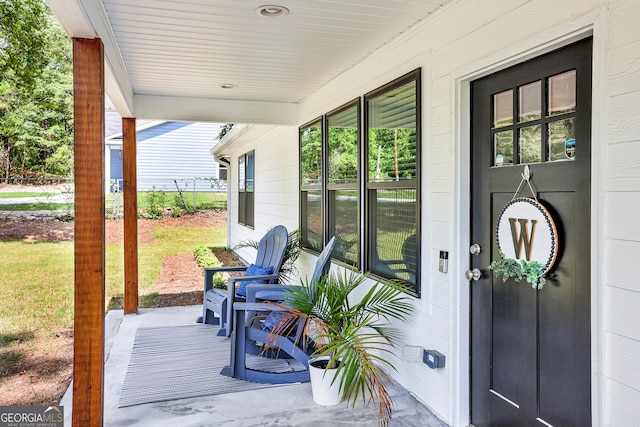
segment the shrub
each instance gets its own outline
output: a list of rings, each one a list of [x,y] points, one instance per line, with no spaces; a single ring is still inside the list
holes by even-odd
[[[147,207],[146,212],[143,216],[149,219],[158,219],[162,218],[166,201],[166,193],[162,190],[157,190],[154,185],[149,192],[147,192],[145,199]]]

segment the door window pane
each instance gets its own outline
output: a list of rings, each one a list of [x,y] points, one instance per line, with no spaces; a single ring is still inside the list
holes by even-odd
[[[548,134],[549,132],[549,161],[554,161],[571,159],[575,158],[576,145],[575,134],[575,118],[556,121],[549,123]]]
[[[548,94],[549,114],[550,116],[575,111],[576,103],[576,71],[572,70],[564,73],[553,76],[548,79]]]
[[[494,134],[494,166],[513,165],[513,144],[514,134],[513,130],[508,130],[510,131],[505,131]]]
[[[494,119],[494,127],[500,127],[514,124],[513,123],[513,90],[509,90],[493,95]]]
[[[524,127],[520,129],[518,142],[519,150],[520,163],[537,163],[542,161],[541,156],[541,140],[542,134],[541,129],[541,125],[536,125],[534,126]]]
[[[522,122],[526,121],[537,120],[541,118],[542,111],[541,102],[541,81],[537,81],[519,88],[519,121]]]

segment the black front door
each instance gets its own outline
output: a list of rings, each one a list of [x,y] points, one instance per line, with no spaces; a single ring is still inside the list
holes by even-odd
[[[470,265],[483,271],[480,280],[471,282],[471,418],[474,426],[591,426],[590,343],[590,217],[591,38],[472,82],[472,103],[471,194],[472,242],[480,245],[481,253],[470,256]],[[537,290],[525,282],[504,281],[486,268],[492,261],[500,259],[496,237],[496,223],[503,208],[513,197],[522,179],[525,164],[531,168],[530,182],[536,197],[549,211],[557,225],[559,251],[554,266],[547,274],[545,288]],[[533,197],[528,185],[524,184],[518,196]]]

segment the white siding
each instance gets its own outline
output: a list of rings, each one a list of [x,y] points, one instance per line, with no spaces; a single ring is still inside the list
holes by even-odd
[[[422,364],[397,360],[398,380],[453,426],[468,424],[468,283],[462,274],[468,266],[469,206],[468,194],[469,142],[468,81],[589,35],[594,34],[593,164],[592,259],[593,425],[637,425],[640,415],[640,367],[637,356],[640,345],[640,297],[636,264],[640,255],[640,80],[640,4],[637,0],[604,1],[600,0],[461,0],[448,5],[304,100],[299,124],[305,123],[415,68],[423,67],[423,182],[422,291],[414,321],[406,325],[406,344],[436,349],[447,355],[447,367],[432,371]],[[279,223],[294,227],[298,220],[297,129],[271,128],[260,137],[239,138],[234,155],[256,147],[256,188],[260,185],[260,176],[274,187],[257,189],[256,232],[249,232],[234,224],[233,205],[230,213],[232,241],[263,233],[267,226]],[[439,250],[450,250],[450,269],[448,275],[437,272],[436,256]]]
[[[230,151],[224,152],[231,155],[228,179],[228,228],[228,246],[233,247],[239,242],[247,239],[258,240],[271,228],[277,225],[283,225],[290,231],[295,230],[299,225],[298,202],[298,152],[297,145],[275,144],[268,141],[282,141],[297,140],[297,127],[278,127],[261,125],[252,127],[242,136],[242,140],[234,144]],[[253,229],[238,223],[238,157],[255,149],[255,221]],[[253,255],[252,250],[247,249],[238,253],[250,262]]]

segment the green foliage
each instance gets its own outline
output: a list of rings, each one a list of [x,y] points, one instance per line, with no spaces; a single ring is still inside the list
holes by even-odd
[[[146,211],[142,216],[148,219],[159,219],[163,216],[166,203],[166,191],[156,189],[154,185],[149,192],[147,192],[145,196]]]
[[[346,127],[342,128],[334,127],[330,127],[328,135],[328,160],[329,164],[328,171],[329,181],[331,184],[350,183],[357,183],[358,173],[358,134],[357,123],[353,123],[353,127]]]
[[[395,281],[377,282],[367,290],[367,277],[346,269],[343,274],[330,274],[315,282],[306,281],[299,286],[288,286],[285,304],[278,306],[283,309],[284,317],[266,340],[268,345],[274,343],[277,336],[293,333],[301,321],[304,325],[302,341],[311,340],[315,343],[315,356],[330,356],[328,369],[337,369],[336,379],[340,380],[340,389],[343,399],[355,405],[360,395],[364,401],[368,395],[380,404],[380,425],[387,425],[391,418],[392,410],[391,398],[386,383],[395,384],[384,368],[395,369],[388,358],[402,334],[389,323],[393,320],[406,321],[414,309],[407,294],[407,287]],[[355,294],[365,295],[356,302]]]
[[[74,214],[69,211],[64,214],[57,216],[57,219],[63,222],[70,222],[74,220]]]
[[[222,264],[218,259],[211,251],[208,247],[202,245],[194,248],[194,257],[198,263],[202,268],[216,268],[221,266]]]
[[[221,127],[218,136],[217,134],[217,139],[220,140],[221,139],[233,128],[234,124],[227,123]]]
[[[74,207],[73,203],[44,203],[39,202],[35,203],[27,203],[5,204],[0,204],[0,211],[28,211],[51,210],[66,210],[70,211]]]
[[[370,129],[368,136],[368,178],[372,181],[407,180],[416,178],[416,133],[415,129],[388,129],[380,128],[378,129]]]
[[[301,161],[302,183],[304,185],[320,183],[320,176],[322,169],[322,131],[319,124],[315,124],[301,131]]]
[[[47,43],[46,36],[46,6],[42,0],[2,0],[0,4],[0,32],[2,39],[2,44],[0,52],[0,71],[2,75],[2,79],[16,86],[21,86],[25,92],[33,89],[40,74],[46,63],[46,59],[41,55]]]
[[[200,267],[205,268],[214,268],[221,267],[222,263],[218,259],[211,251],[208,247],[202,245],[194,248],[194,257],[198,263]],[[219,289],[227,289],[226,281],[223,275],[219,271],[213,275],[213,287]]]
[[[71,42],[53,15],[41,0],[2,0],[0,4],[0,46],[0,124],[0,171],[4,177],[67,176],[72,174],[73,114],[73,86]]]
[[[518,283],[524,279],[531,284],[534,289],[542,289],[547,280],[542,276],[546,266],[536,261],[517,260],[505,257],[504,253],[501,253],[502,259],[494,261],[488,266],[489,269],[494,271],[497,277],[498,276],[502,275],[504,281],[513,277]]]
[[[227,288],[227,282],[221,272],[216,272],[213,277],[213,288],[226,290]]]

